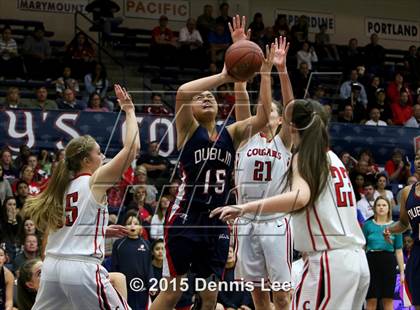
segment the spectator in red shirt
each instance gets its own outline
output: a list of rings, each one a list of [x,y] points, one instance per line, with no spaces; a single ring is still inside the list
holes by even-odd
[[[225,119],[231,116],[234,117],[234,112],[235,96],[233,95],[228,87],[228,85],[224,84],[225,85],[220,85],[217,89],[217,96],[216,94],[218,105],[218,110],[219,118],[224,120]]]
[[[143,110],[143,114],[144,113],[155,115],[167,115],[171,114],[171,113],[168,108],[165,107],[162,102],[162,97],[161,95],[157,93],[153,93],[151,96],[151,104],[149,105],[144,106]]]
[[[168,23],[168,19],[166,16],[162,15],[159,20],[159,26],[155,27],[152,31],[152,42],[150,51],[151,53],[151,58],[154,63],[161,65],[168,64],[172,64],[173,57],[176,53],[176,39],[174,36],[172,31],[167,27]]]
[[[388,99],[391,104],[395,103],[399,103],[402,90],[406,89],[405,90],[408,94],[408,99],[409,105],[412,105],[412,100],[410,90],[404,83],[404,79],[402,74],[398,72],[397,72],[394,77],[394,81],[389,84],[386,90],[386,94]]]
[[[12,189],[15,194],[17,190],[17,185],[21,180],[26,182],[28,185],[29,191],[29,195],[34,196],[40,193],[41,189],[38,183],[34,181],[34,169],[29,165],[24,165],[21,170],[20,173],[20,177],[17,181],[12,184]]]
[[[398,125],[404,125],[413,115],[413,109],[410,103],[409,102],[409,95],[406,89],[402,89],[400,94],[400,98],[399,102],[393,103],[391,104],[391,108],[393,115],[393,124]]]
[[[385,167],[385,169],[389,177],[390,182],[393,183],[401,183],[405,184],[406,179],[407,179],[410,174],[410,168],[409,163],[405,163],[403,160],[403,154],[401,150],[395,149],[392,155],[392,159],[387,161]]]

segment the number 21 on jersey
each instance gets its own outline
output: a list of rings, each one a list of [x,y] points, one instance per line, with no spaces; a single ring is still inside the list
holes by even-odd
[[[332,177],[334,182],[335,189],[337,201],[337,207],[354,207],[353,191],[350,179],[345,168],[343,167],[337,167],[331,166],[330,168]]]

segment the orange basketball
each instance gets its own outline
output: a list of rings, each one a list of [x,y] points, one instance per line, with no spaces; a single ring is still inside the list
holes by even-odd
[[[229,74],[236,79],[240,81],[246,81],[250,79],[254,74],[260,70],[263,60],[264,55],[260,47],[255,43],[251,41],[247,40],[240,40],[229,47],[225,55],[225,60],[226,68]]]

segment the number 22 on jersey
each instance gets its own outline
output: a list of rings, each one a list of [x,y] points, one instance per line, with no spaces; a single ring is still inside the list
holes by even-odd
[[[350,179],[348,176],[347,172],[344,167],[337,167],[331,166],[330,168],[335,188],[336,195],[337,201],[337,207],[354,207],[353,191]]]

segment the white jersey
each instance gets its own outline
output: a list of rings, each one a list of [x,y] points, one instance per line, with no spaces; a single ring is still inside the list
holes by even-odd
[[[82,174],[72,180],[64,197],[64,202],[66,217],[66,222],[64,226],[49,235],[46,250],[46,255],[51,254],[56,256],[73,257],[77,257],[81,258],[86,257],[96,258],[102,260],[105,253],[105,231],[108,221],[108,214],[107,205],[96,202],[89,187],[90,174]]]
[[[262,133],[258,133],[251,138],[246,144],[237,150],[236,166],[235,173],[235,181],[237,186],[238,202],[240,204],[280,194],[283,190],[285,180],[284,176],[288,168],[291,157],[291,153],[284,145],[279,135],[276,135],[270,142]],[[282,213],[273,213],[271,214],[258,215],[257,219],[266,220],[274,217],[278,217]],[[243,217],[255,218],[255,216],[248,214]]]
[[[330,163],[330,168],[331,174],[328,178],[325,188],[313,206],[309,206],[300,212],[293,214],[293,218],[292,225],[295,232],[294,239],[294,245],[297,251],[311,252],[354,247],[361,247],[365,245],[365,239],[357,220],[357,214],[356,201],[350,179],[343,164],[336,154],[329,150],[328,155]]]

